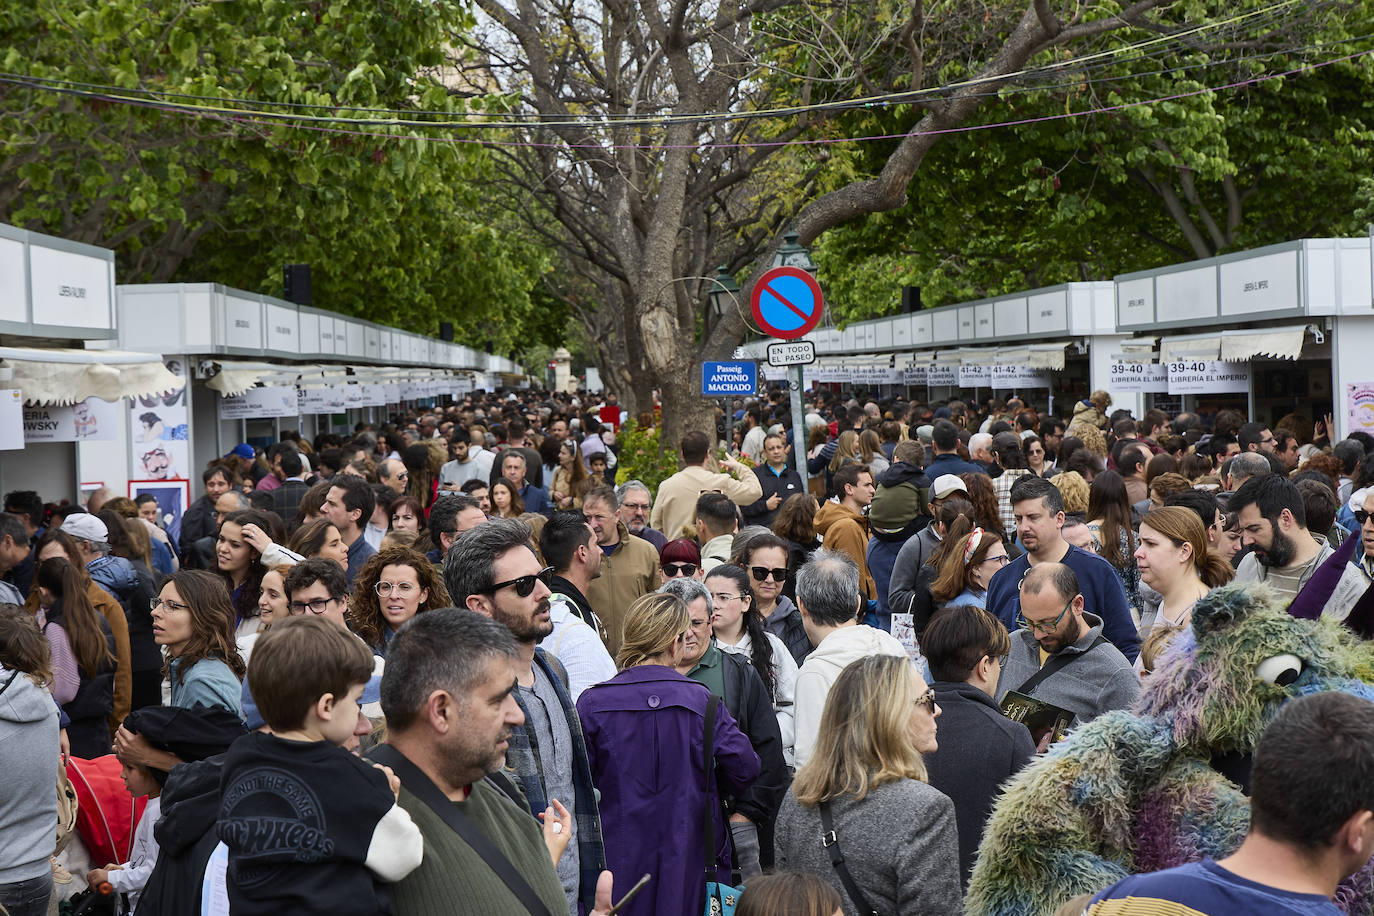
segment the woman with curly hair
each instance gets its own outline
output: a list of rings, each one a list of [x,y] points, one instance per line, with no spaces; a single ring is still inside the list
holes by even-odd
[[[349,601],[349,626],[375,653],[384,657],[390,640],[403,625],[419,613],[450,606],[450,598],[444,583],[433,564],[421,554],[409,548],[395,547],[381,550],[368,559],[357,575]]]
[[[550,497],[559,509],[577,509],[582,507],[581,493],[583,485],[587,477],[587,470],[578,453],[576,443],[570,439],[563,442],[557,453],[557,467],[552,476],[552,488]]]
[[[1063,508],[1066,514],[1083,516],[1087,512],[1089,496],[1089,485],[1082,475],[1075,471],[1065,471],[1051,477],[1050,481],[1060,492],[1063,503]]]

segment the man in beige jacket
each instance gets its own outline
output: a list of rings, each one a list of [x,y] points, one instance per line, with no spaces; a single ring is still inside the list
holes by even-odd
[[[656,590],[661,583],[658,553],[648,541],[632,535],[617,513],[618,507],[614,489],[605,486],[591,489],[583,495],[583,512],[595,536],[601,557],[599,575],[591,580],[585,592],[586,598],[603,623],[607,636],[607,648],[613,659],[618,652],[621,644],[625,612],[638,597]]]
[[[751,468],[728,457],[721,463],[733,474],[711,472],[705,468],[711,442],[706,433],[691,431],[684,436],[681,445],[685,468],[662,482],[659,487],[651,518],[651,526],[672,540],[683,536],[683,528],[695,522],[698,497],[705,492],[721,492],[738,505],[749,505],[762,497],[762,489]]]

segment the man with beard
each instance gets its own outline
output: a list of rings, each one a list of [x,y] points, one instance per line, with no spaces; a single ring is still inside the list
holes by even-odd
[[[1016,630],[1020,608],[1019,585],[1029,570],[1043,564],[1064,564],[1074,572],[1087,605],[1103,622],[1105,636],[1132,662],[1139,653],[1140,637],[1128,606],[1124,590],[1114,568],[1101,556],[1067,542],[1061,532],[1065,523],[1062,493],[1046,479],[1025,475],[1015,483],[1010,491],[1017,536],[1026,553],[1003,566],[989,581],[985,607],[1011,631]]]
[[[513,772],[534,816],[553,817],[551,806],[560,801],[567,810],[560,819],[571,832],[568,847],[557,864],[557,873],[566,897],[562,908],[577,916],[580,902],[588,909],[592,906],[599,874],[606,865],[598,808],[580,720],[568,687],[568,674],[556,657],[537,647],[539,641],[552,632],[549,583],[554,568],[542,566],[530,546],[531,529],[515,519],[492,519],[458,537],[444,559],[444,576],[455,604],[488,617],[505,626],[517,643],[514,698],[522,715],[522,722],[511,724],[507,766]]]
[[[1076,724],[1086,722],[1107,711],[1130,707],[1140,692],[1140,681],[1126,657],[1104,637],[1102,619],[1086,610],[1075,571],[1061,563],[1042,563],[1032,567],[1021,582],[1018,628],[1011,635],[1011,648],[997,685],[996,699],[1000,703],[1009,691],[1017,691],[1074,713]]]
[[[508,629],[479,614],[451,607],[416,616],[390,643],[388,668],[381,687],[381,702],[388,726],[387,743],[371,749],[367,758],[391,767],[401,781],[398,801],[425,835],[423,864],[392,887],[396,916],[419,916],[452,910],[455,906],[482,913],[534,912],[523,901],[554,914],[568,905],[538,823],[513,800],[501,771],[512,732],[525,721],[516,699],[520,650]],[[610,909],[609,873],[603,879],[594,914]]]
[[[1290,603],[1334,549],[1323,539],[1319,541],[1308,531],[1302,499],[1297,486],[1279,474],[1249,478],[1232,496],[1228,509],[1237,514],[1243,545],[1252,551],[1239,565],[1234,581],[1241,583],[1265,582]],[[1345,619],[1368,585],[1368,581],[1358,567],[1348,563],[1322,612],[1323,616],[1339,621]]]

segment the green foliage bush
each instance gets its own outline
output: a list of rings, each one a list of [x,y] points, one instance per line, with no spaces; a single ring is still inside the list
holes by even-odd
[[[676,450],[661,451],[659,429],[653,426],[642,429],[638,428],[634,421],[629,420],[617,435],[617,467],[615,480],[617,485],[636,479],[646,483],[655,499],[659,485],[664,479],[679,471]]]

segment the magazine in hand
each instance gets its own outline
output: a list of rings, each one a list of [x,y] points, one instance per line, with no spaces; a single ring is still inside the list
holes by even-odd
[[[1051,743],[1061,740],[1073,723],[1075,716],[1073,712],[1020,692],[1012,690],[1005,695],[1000,704],[1001,710],[1009,719],[1023,723],[1030,732],[1034,742],[1038,747],[1042,739],[1048,732],[1051,736]]]

